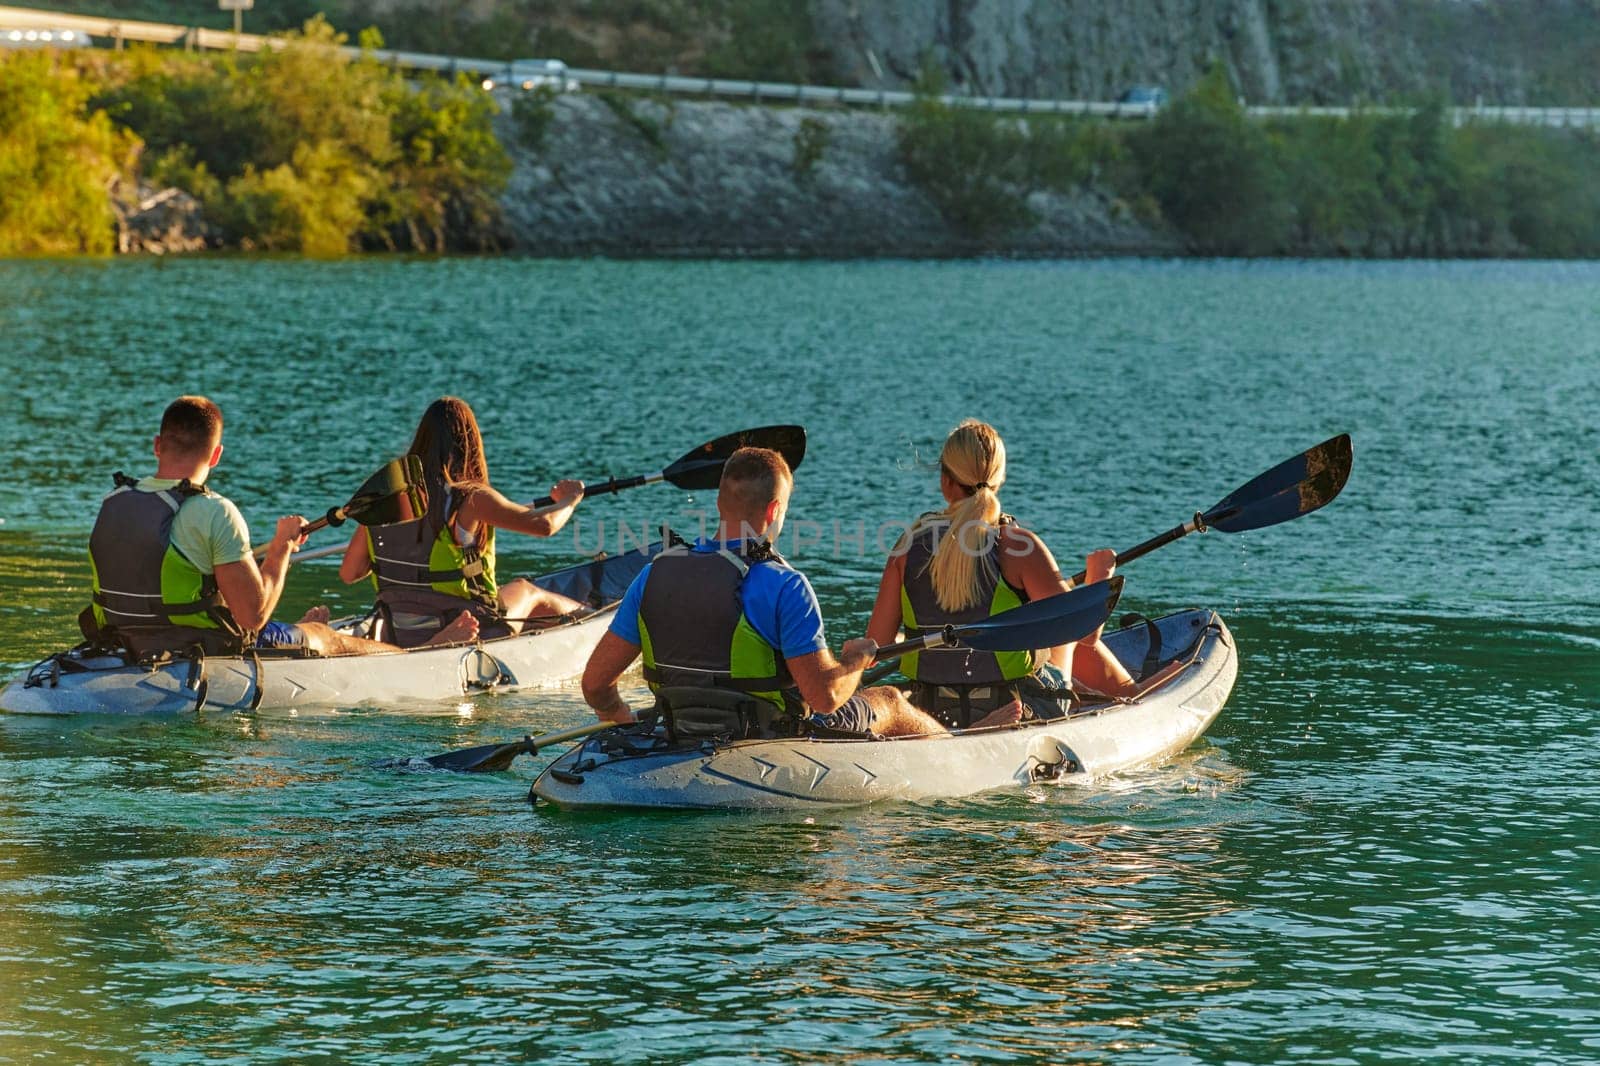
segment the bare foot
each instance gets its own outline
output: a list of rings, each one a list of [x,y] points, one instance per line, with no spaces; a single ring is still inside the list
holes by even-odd
[[[330,609],[324,605],[310,607],[298,621],[302,623],[326,623],[330,620],[331,614]]]
[[[1020,698],[1014,698],[1011,702],[997,709],[981,719],[973,723],[969,728],[986,728],[1017,723],[1021,719],[1023,712],[1023,706]]]
[[[425,642],[425,646],[444,645],[469,642],[477,638],[480,626],[477,618],[470,611],[463,611],[429,640]]]

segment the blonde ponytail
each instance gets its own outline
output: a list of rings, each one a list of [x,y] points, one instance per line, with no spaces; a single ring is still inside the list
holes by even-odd
[[[961,423],[947,438],[941,454],[941,470],[970,493],[947,508],[948,528],[944,531],[930,565],[933,588],[937,602],[945,611],[958,612],[977,606],[985,585],[996,578],[996,561],[991,550],[999,534],[1000,504],[997,493],[1005,479],[1005,447],[994,427],[971,418]]]

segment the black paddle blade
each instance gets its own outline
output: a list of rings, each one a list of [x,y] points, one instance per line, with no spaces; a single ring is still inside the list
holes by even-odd
[[[795,425],[779,425],[745,430],[724,436],[693,449],[663,470],[665,479],[676,487],[687,490],[711,490],[718,487],[723,466],[728,458],[741,447],[758,447],[774,450],[783,455],[792,471],[800,465],[806,452],[806,433],[802,426]]]
[[[1349,434],[1342,434],[1324,442],[1260,475],[1235,491],[1203,515],[1206,526],[1223,532],[1234,533],[1275,525],[1319,509],[1334,499],[1347,483],[1353,464],[1353,450]]]
[[[1117,576],[1106,581],[1076,588],[1068,592],[1032,602],[1002,613],[984,622],[954,628],[960,645],[983,651],[1018,651],[1040,649],[1078,641],[1088,636],[1105,623],[1114,609],[1122,591],[1123,577]]]
[[[420,457],[410,454],[391,461],[369,478],[342,509],[346,518],[367,526],[399,524],[418,520],[426,514],[428,502]]]
[[[569,729],[537,736],[527,735],[520,740],[508,743],[482,745],[427,757],[416,760],[436,768],[461,772],[497,772],[506,770],[520,754],[534,754],[549,746],[581,738],[613,727],[610,722],[596,721]]]
[[[499,772],[508,769],[516,757],[528,750],[530,738],[508,743],[482,745],[426,757],[423,761],[436,768],[461,772]]]

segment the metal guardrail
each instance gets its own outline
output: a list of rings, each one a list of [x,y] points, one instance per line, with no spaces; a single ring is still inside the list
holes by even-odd
[[[717,97],[761,102],[893,108],[910,106],[920,98],[911,92],[646,74],[569,68],[565,76],[581,85],[644,92]],[[193,49],[235,50],[250,53],[283,46],[283,38],[196,27],[72,15],[29,8],[0,6],[0,28],[70,29],[120,46],[125,41],[172,45]],[[1007,113],[1073,115],[1121,119],[1149,119],[1159,111],[1155,105],[1092,101],[946,95],[937,98],[949,106]],[[342,47],[340,53],[352,59],[365,55],[388,66],[446,73],[467,73],[487,79],[510,79],[511,65],[505,60],[450,56],[383,49],[365,52],[358,48]],[[1449,108],[1452,123],[1501,122],[1562,127],[1600,127],[1600,108],[1506,107]],[[1388,107],[1347,108],[1329,107],[1248,106],[1245,112],[1256,118],[1345,118],[1359,114],[1399,115],[1412,113],[1411,109]]]

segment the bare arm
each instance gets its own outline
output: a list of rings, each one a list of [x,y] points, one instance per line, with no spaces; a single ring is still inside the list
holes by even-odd
[[[1057,563],[1049,549],[1037,535],[1032,532],[1013,525],[1004,527],[1002,551],[1002,570],[1008,583],[1023,589],[1029,601],[1044,599],[1072,589],[1072,584],[1060,571]]]
[[[368,546],[367,532],[363,529],[357,529],[347,545],[339,570],[339,576],[344,583],[349,584],[359,581],[371,572],[371,562]]]
[[[279,521],[273,538],[259,568],[251,556],[237,562],[221,564],[215,567],[214,576],[222,597],[234,619],[246,630],[258,630],[269,620],[281,597],[291,555],[302,540],[299,533],[306,521],[300,516],[286,516]]]
[[[900,554],[891,556],[886,563],[875,603],[869,619],[866,636],[881,647],[894,643],[898,635],[902,617],[901,600],[904,578],[905,556]]]
[[[581,682],[583,697],[600,720],[621,723],[636,721],[635,716],[618,691],[617,682],[641,651],[640,647],[607,630],[602,636],[586,665]]]
[[[552,495],[560,506],[556,510],[540,513],[508,499],[492,487],[486,487],[472,493],[461,506],[458,519],[463,529],[473,531],[484,525],[540,537],[552,536],[562,528],[570,518],[581,500],[584,486],[581,481],[563,480],[553,487]]]
[[[1072,589],[1072,583],[1060,573],[1059,567],[1048,548],[1038,536],[1032,532],[1013,525],[1004,527],[1001,559],[1003,575],[1009,583],[1022,588],[1029,602],[1054,596]],[[1047,660],[1065,672],[1070,671],[1072,655],[1070,646],[1062,645],[1048,649]]]
[[[876,643],[868,638],[846,641],[837,660],[827,648],[809,654],[785,660],[805,703],[812,711],[826,714],[837,710],[856,692],[863,672],[872,662],[877,649]]]
[[[1124,666],[1101,640],[1102,626],[1088,637],[1079,640],[1073,662],[1072,677],[1095,690],[1112,695],[1134,695],[1138,687]],[[1100,549],[1086,557],[1086,583],[1091,584],[1109,579],[1116,570],[1116,553],[1110,549]]]

